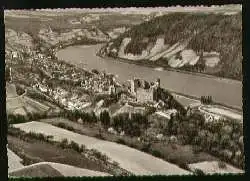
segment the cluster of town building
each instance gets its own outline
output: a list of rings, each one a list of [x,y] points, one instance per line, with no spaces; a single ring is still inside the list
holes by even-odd
[[[86,71],[69,65],[57,60],[52,60],[52,57],[36,51],[29,47],[16,50],[10,47],[6,49],[6,61],[10,68],[15,64],[19,64],[17,60],[26,61],[28,66],[30,65],[31,71],[16,76],[27,78],[33,80],[33,87],[57,101],[70,110],[77,109],[83,109],[90,104],[89,100],[86,100],[86,97],[79,96],[77,93],[67,90],[59,85],[50,88],[45,79],[49,80],[53,79],[61,81],[69,81],[79,83],[78,86],[83,90],[91,92],[95,94],[107,94],[109,95],[116,94],[119,86],[115,80],[113,75],[102,72],[96,73],[88,72],[90,76],[86,76]],[[175,109],[170,110],[164,109],[165,102],[157,97],[157,92],[160,87],[160,79],[158,79],[152,83],[148,83],[147,81],[136,78],[130,80],[130,84],[127,88],[127,92],[131,95],[123,94],[119,97],[122,102],[136,102],[137,104],[153,106],[158,108],[157,115],[169,118],[171,113],[177,113]],[[70,32],[61,34],[55,33],[50,29],[41,30],[39,34],[40,38],[53,38],[57,45],[61,40],[64,41],[80,36],[84,36],[89,33],[79,29],[74,29]],[[206,120],[218,120],[219,118],[209,114],[205,114]],[[36,71],[32,71],[33,66],[46,76],[41,79]],[[11,31],[8,33],[13,35],[11,41],[15,40],[16,34]],[[26,35],[22,35],[23,39],[28,38]],[[27,57],[22,56],[26,52]],[[95,34],[91,35],[89,36],[95,36]]]
[[[94,93],[98,93],[114,94],[116,93],[116,89],[115,85],[116,85],[115,81],[115,77],[111,74],[107,74],[104,72],[100,72],[99,74],[95,74],[87,79],[83,80],[81,83],[81,87],[85,89],[86,90],[90,90],[94,92]]]
[[[53,89],[48,87],[46,84],[44,85],[40,83],[37,83],[33,85],[33,88],[38,90],[45,94],[65,107],[66,109],[71,110],[80,110],[90,105],[86,96],[81,96],[77,94],[74,91],[73,93],[64,89],[60,87],[59,86]]]
[[[43,73],[47,75],[47,80],[45,77],[42,81],[37,80],[33,87],[46,94],[63,105],[67,108],[71,110],[76,109],[82,109],[89,104],[86,99],[78,96],[74,91],[74,89],[66,90],[58,85],[54,87],[50,87],[47,82],[52,79],[59,80],[78,82],[79,83],[76,87],[80,88],[83,90],[97,94],[97,93],[108,94],[115,94],[116,90],[116,86],[114,76],[110,74],[106,74],[105,72],[95,73],[90,73],[91,76],[85,76],[86,70],[78,69],[74,66],[68,66],[61,62],[57,61],[48,60],[46,57],[40,56],[40,60],[36,62],[36,67],[39,67],[40,70],[43,70]]]

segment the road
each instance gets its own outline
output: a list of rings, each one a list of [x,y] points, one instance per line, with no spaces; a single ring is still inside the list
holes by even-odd
[[[215,105],[216,106],[210,105],[200,105],[198,108],[199,111],[203,113],[211,115],[215,117],[224,117],[240,121],[242,122],[243,120],[242,114],[237,112],[236,111],[225,108],[220,107]]]

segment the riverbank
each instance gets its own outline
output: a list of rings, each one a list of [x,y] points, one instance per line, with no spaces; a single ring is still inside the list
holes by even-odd
[[[242,108],[230,106],[222,103],[217,102],[213,102],[213,105],[217,105],[222,107],[225,108],[234,110],[240,113],[241,114],[243,113],[243,109]],[[178,97],[178,95],[194,100],[200,101],[200,98],[198,97],[193,96],[177,92],[169,90],[170,93],[173,93],[177,95]]]
[[[156,70],[157,68],[161,68],[163,72],[164,71],[169,71],[178,72],[180,73],[193,75],[210,78],[217,79],[220,81],[224,81],[230,83],[242,83],[242,80],[233,79],[222,77],[220,77],[210,74],[198,72],[194,72],[183,70],[172,68],[165,65],[160,64],[156,64],[150,61],[146,60],[133,60],[117,57],[103,56],[98,51],[95,55],[105,59],[111,59],[122,62],[131,64],[143,66],[151,68],[153,68]]]

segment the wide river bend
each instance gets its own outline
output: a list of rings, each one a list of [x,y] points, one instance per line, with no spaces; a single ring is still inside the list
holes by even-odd
[[[233,107],[240,109],[242,109],[242,83],[239,81],[227,79],[212,77],[202,76],[194,74],[163,70],[164,71],[158,71],[153,68],[144,66],[136,65],[129,63],[118,61],[114,59],[110,58],[103,58],[96,55],[96,54],[103,44],[96,45],[80,45],[67,47],[58,51],[57,56],[58,58],[70,63],[86,69],[96,69],[101,71],[104,70],[107,72],[112,73],[118,75],[118,80],[122,81],[126,81],[135,77],[142,78],[149,81],[153,81],[157,78],[161,78],[161,86],[172,91],[179,93],[196,97],[199,97],[203,95],[211,95],[214,101],[220,103]]]

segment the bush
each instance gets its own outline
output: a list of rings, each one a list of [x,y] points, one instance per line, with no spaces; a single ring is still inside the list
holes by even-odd
[[[77,143],[73,141],[71,141],[69,145],[69,147],[78,152],[79,153],[81,153],[81,149],[78,143]]]
[[[60,147],[64,149],[68,147],[68,140],[66,138],[62,140],[59,144]]]
[[[105,155],[104,155],[100,152],[94,149],[91,149],[93,156],[97,157],[96,158],[105,162],[106,162],[110,159]]]
[[[152,150],[151,152],[153,156],[160,158],[163,158],[164,157],[162,153],[160,151],[156,150]]]
[[[75,129],[71,126],[69,126],[64,123],[61,122],[56,125],[57,126],[61,128],[66,129],[70,131],[75,131]]]
[[[99,138],[97,139],[105,140],[105,137],[100,133],[97,134],[96,133],[94,137]]]
[[[25,91],[21,86],[16,85],[16,91],[18,95],[22,95]]]
[[[205,175],[203,171],[199,169],[195,169],[194,173],[199,176],[204,176]]]
[[[141,147],[141,151],[145,152],[149,152],[151,148],[151,143],[144,143],[142,149]]]
[[[180,163],[179,166],[181,168],[187,170],[189,170],[188,163]]]
[[[124,139],[120,138],[118,138],[116,142],[120,144],[126,145],[126,141],[125,143]]]
[[[9,124],[13,124],[24,123],[29,121],[26,116],[20,115],[16,114],[18,115],[10,114],[8,116],[7,114],[7,119]]]
[[[221,161],[218,162],[218,167],[222,169],[225,169],[226,167],[226,163]]]
[[[136,148],[137,150],[137,145],[132,143],[128,143],[128,146],[132,148]]]
[[[16,128],[11,125],[8,130],[8,134],[12,136],[19,136],[22,134],[20,132],[22,131],[18,128]]]

